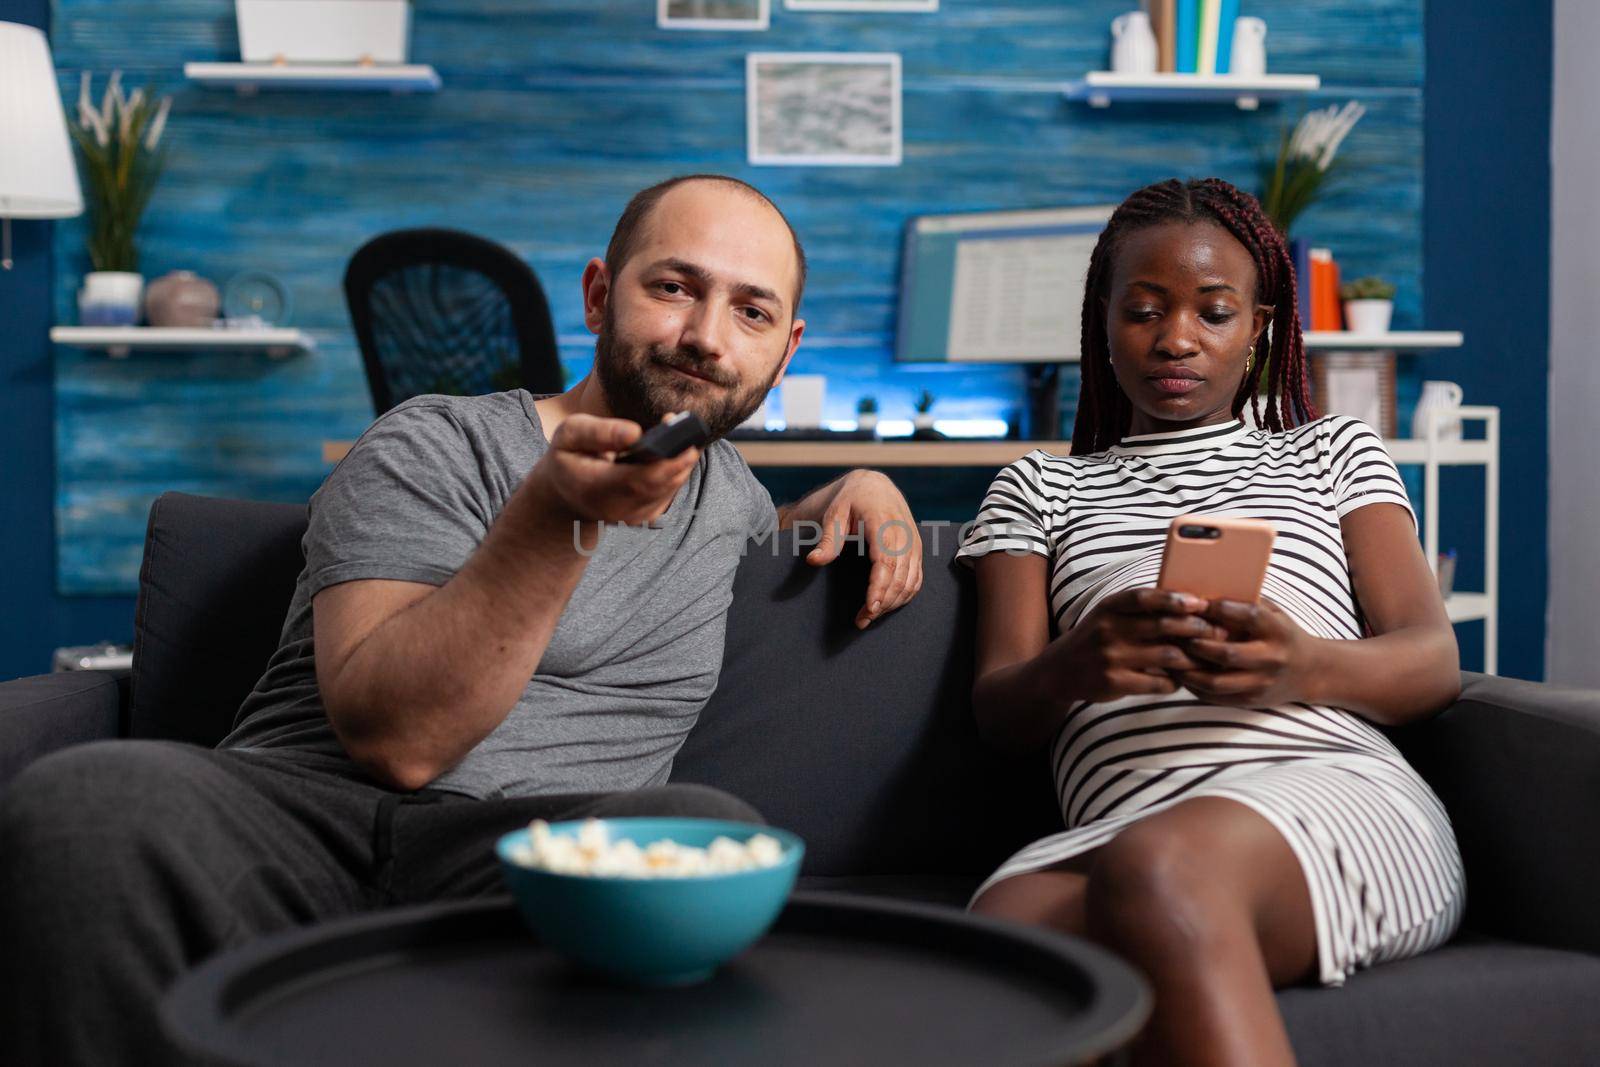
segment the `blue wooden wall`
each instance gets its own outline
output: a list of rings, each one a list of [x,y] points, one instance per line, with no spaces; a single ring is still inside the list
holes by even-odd
[[[768,33],[658,31],[652,0],[420,0],[415,4],[412,57],[438,67],[445,87],[435,96],[284,93],[246,97],[188,86],[180,77],[184,61],[237,59],[231,0],[55,0],[53,48],[69,102],[84,69],[174,91],[171,167],[151,205],[141,244],[146,277],[185,267],[219,281],[242,269],[267,269],[291,287],[296,324],[316,334],[317,355],[278,363],[263,357],[163,355],[116,361],[59,347],[55,352],[58,582],[61,593],[125,593],[134,590],[148,502],[163,490],[303,501],[323,479],[322,440],[355,438],[372,417],[339,283],[350,252],[376,233],[403,226],[450,225],[490,235],[526,256],[549,289],[570,377],[584,373],[592,350],[580,316],[578,276],[586,259],[602,251],[617,213],[634,190],[687,170],[729,172],[763,187],[793,218],[814,266],[803,314],[811,324],[793,371],[829,375],[828,417],[848,418],[859,394],[876,394],[886,417],[904,417],[922,387],[937,393],[942,417],[1010,416],[1021,403],[1017,369],[900,369],[891,360],[901,231],[911,214],[1113,202],[1155,179],[1219,175],[1254,191],[1257,159],[1304,108],[1360,98],[1370,110],[1347,143],[1352,185],[1308,214],[1299,231],[1334,249],[1347,273],[1381,273],[1398,283],[1397,327],[1453,327],[1454,322],[1422,322],[1423,0],[1245,0],[1244,11],[1269,21],[1270,70],[1321,74],[1325,89],[1303,102],[1243,113],[1230,106],[1117,106],[1101,112],[1062,99],[1061,82],[1106,65],[1108,24],[1131,0],[945,0],[939,14],[878,16],[787,12],[777,0]],[[904,57],[905,165],[887,168],[753,168],[745,165],[744,56],[749,50],[900,51]],[[80,220],[56,226],[55,320],[73,322],[73,293],[86,266]],[[971,514],[982,481],[925,501],[930,514]]]

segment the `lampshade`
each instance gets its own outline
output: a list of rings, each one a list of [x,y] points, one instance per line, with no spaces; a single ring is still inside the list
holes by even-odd
[[[0,218],[58,218],[82,214],[83,202],[60,93],[46,37],[38,28],[0,21]]]

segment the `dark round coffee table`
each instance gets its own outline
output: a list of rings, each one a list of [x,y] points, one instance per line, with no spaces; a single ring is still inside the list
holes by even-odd
[[[1087,943],[940,907],[833,893],[796,893],[769,934],[705,983],[682,988],[642,989],[612,984],[577,971],[534,940],[507,899],[400,909],[269,937],[212,959],[179,981],[164,1002],[165,1024],[181,1046],[220,1064],[267,1067],[547,1064],[841,1065],[846,1064],[1076,1064],[1108,1056],[1131,1041],[1150,1011],[1146,984],[1126,963]]]

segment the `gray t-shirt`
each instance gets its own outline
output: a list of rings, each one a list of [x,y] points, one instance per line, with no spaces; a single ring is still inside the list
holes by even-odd
[[[607,526],[534,674],[504,722],[431,786],[480,798],[633,789],[666,782],[676,752],[717,683],[735,571],[749,538],[769,536],[777,521],[772,500],[733,446],[722,440],[710,445],[667,511],[651,528]],[[425,395],[403,403],[375,421],[312,497],[303,547],[305,558],[275,656],[240,711],[222,748],[292,750],[316,761],[349,761],[326,716],[316,683],[311,600],[326,586],[357,579],[390,579],[445,585],[465,562],[547,446],[531,394],[518,390],[471,398]]]

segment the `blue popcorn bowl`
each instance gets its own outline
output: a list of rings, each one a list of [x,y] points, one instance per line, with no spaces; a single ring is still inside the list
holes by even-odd
[[[524,866],[514,858],[517,850],[531,842],[526,828],[503,835],[495,845],[503,875],[525,923],[541,941],[583,968],[632,983],[647,985],[679,985],[700,982],[759,938],[778,917],[793,888],[804,853],[804,842],[793,833],[752,823],[688,818],[624,818],[601,820],[612,841],[630,840],[642,849],[662,839],[705,849],[720,835],[742,843],[760,832],[778,840],[783,853],[775,866],[730,873],[674,877],[629,877],[564,874]],[[576,837],[584,821],[551,823],[552,835]]]

